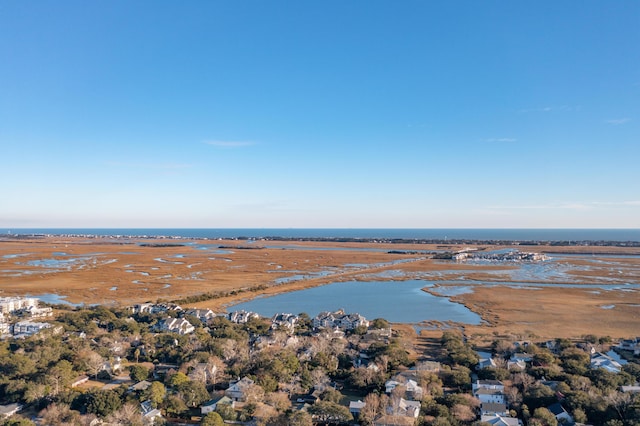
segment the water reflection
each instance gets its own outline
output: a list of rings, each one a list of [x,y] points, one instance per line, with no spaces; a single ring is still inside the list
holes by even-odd
[[[268,297],[260,298],[233,306],[233,311],[242,309],[256,312],[264,316],[271,316],[279,312],[304,313],[314,316],[322,311],[344,309],[349,312],[357,312],[371,319],[381,317],[393,322],[404,323],[416,323],[429,320],[450,321],[472,324],[480,324],[481,317],[463,305],[451,301],[447,298],[435,296],[421,290],[428,283],[418,280],[407,281],[374,281],[366,282],[356,281],[342,282]]]

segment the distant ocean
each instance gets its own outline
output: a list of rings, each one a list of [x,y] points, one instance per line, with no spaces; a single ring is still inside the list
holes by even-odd
[[[220,238],[256,238],[273,237],[296,238],[351,238],[376,239],[458,240],[542,241],[640,241],[640,229],[402,229],[394,228],[390,229],[376,228],[369,229],[359,228],[355,229],[337,228],[223,228],[219,229],[159,228],[150,229],[134,228],[129,229],[101,228],[21,228],[19,229],[0,229],[0,234],[13,234],[82,235],[154,237],[158,236],[213,239]]]

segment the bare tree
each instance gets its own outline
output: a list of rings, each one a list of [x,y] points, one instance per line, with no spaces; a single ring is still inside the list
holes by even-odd
[[[42,419],[43,424],[51,426],[59,426],[80,424],[80,413],[70,409],[69,405],[61,403],[53,403],[40,412],[40,416]]]
[[[121,408],[111,414],[106,418],[107,422],[113,425],[120,425],[125,426],[129,425],[134,426],[143,426],[142,418],[140,412],[138,408],[135,404],[131,403],[126,403]]]

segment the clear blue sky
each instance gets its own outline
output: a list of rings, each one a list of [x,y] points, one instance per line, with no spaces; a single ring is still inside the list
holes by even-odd
[[[6,1],[0,2],[0,183],[0,227],[416,227],[420,228],[487,227],[640,227],[640,1],[355,1]]]

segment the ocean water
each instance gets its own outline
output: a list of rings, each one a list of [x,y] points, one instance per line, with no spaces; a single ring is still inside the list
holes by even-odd
[[[159,236],[214,239],[221,238],[257,238],[273,237],[296,238],[350,238],[375,239],[456,240],[543,241],[640,241],[640,229],[468,229],[464,228],[450,229],[366,228],[241,228],[151,228],[147,229],[133,228],[23,228],[19,229],[0,229],[0,234],[22,234],[27,235],[36,234],[59,235],[65,234],[80,235],[155,237]]]

